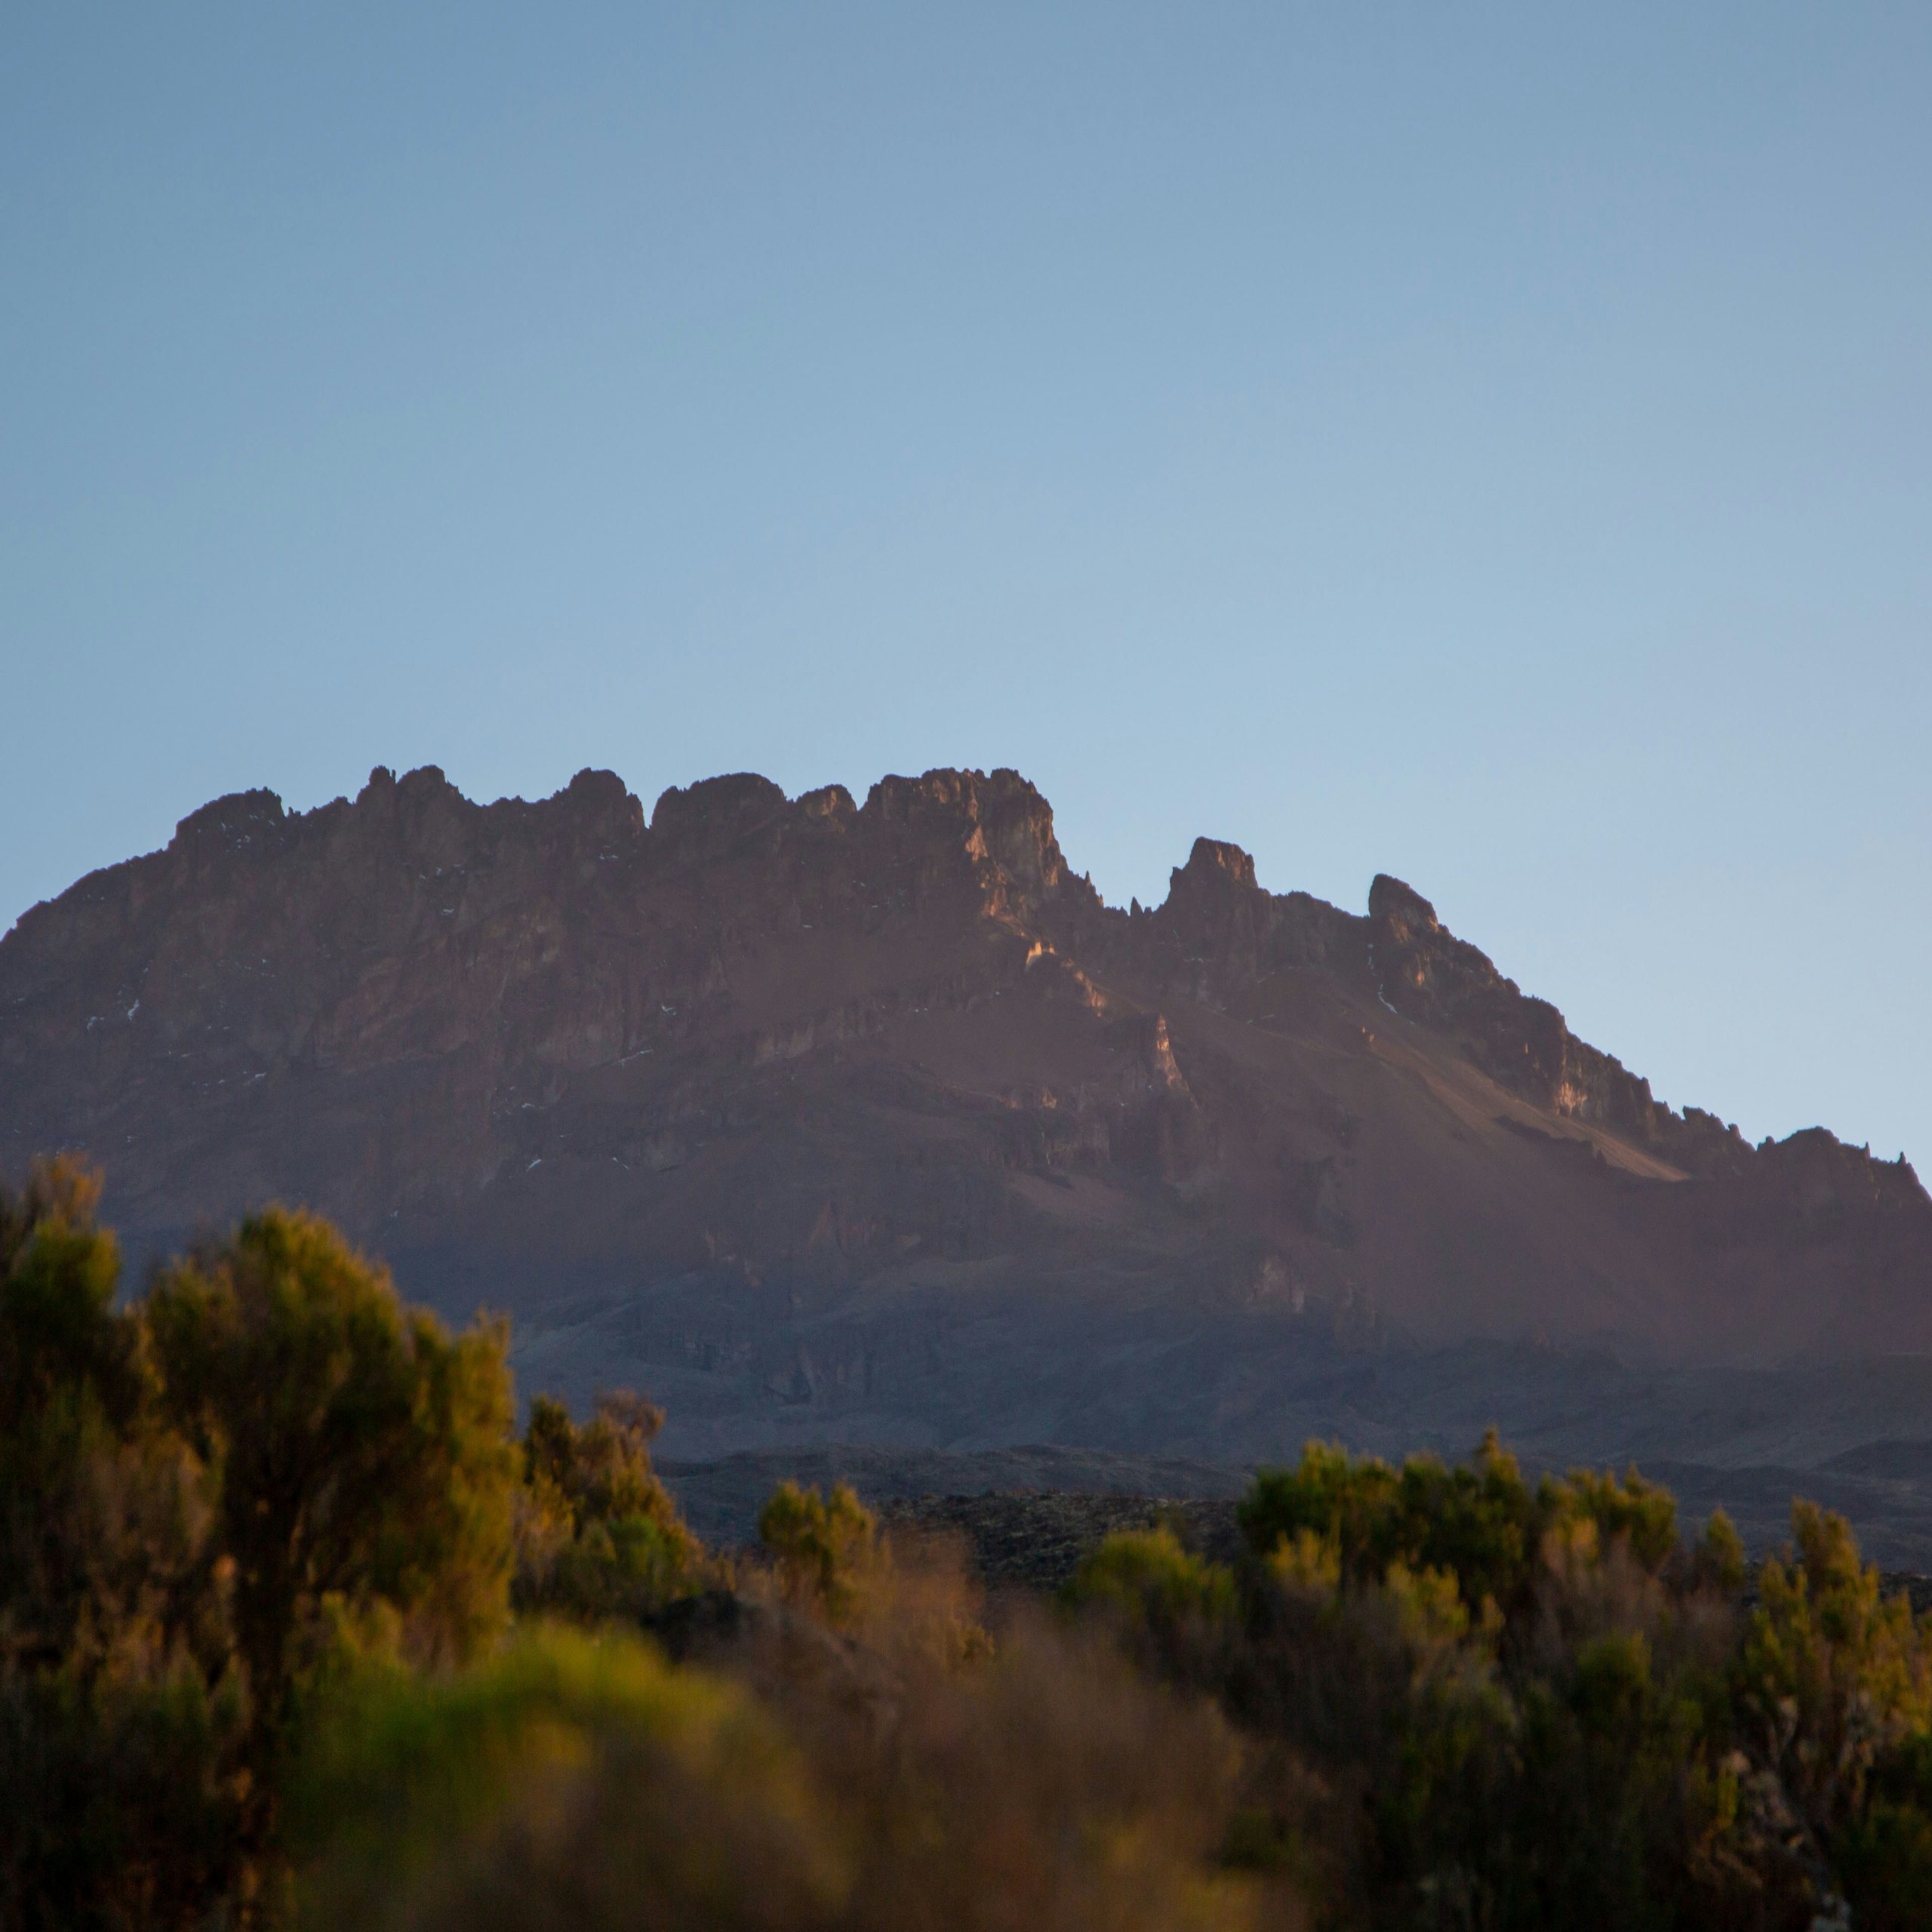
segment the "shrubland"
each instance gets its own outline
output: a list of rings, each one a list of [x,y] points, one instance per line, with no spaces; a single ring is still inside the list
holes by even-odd
[[[127,1300],[90,1177],[53,1162],[0,1198],[0,1927],[52,1928],[766,1928],[832,1932],[1209,1928],[1901,1928],[1932,1925],[1932,1628],[1881,1588],[1841,1521],[1798,1503],[1789,1548],[1753,1573],[1721,1516],[1687,1537],[1668,1494],[1630,1472],[1527,1478],[1493,1436],[1459,1466],[1416,1457],[1398,1469],[1320,1445],[1256,1478],[1241,1507],[1239,1558],[1213,1562],[1168,1527],[1112,1537],[1091,1552],[1057,1602],[983,1603],[955,1550],[889,1537],[850,1490],[776,1491],[752,1552],[709,1552],[690,1534],[651,1466],[659,1414],[635,1395],[607,1395],[586,1420],[540,1396],[518,1428],[500,1325],[452,1336],[318,1219],[271,1208],[176,1260]]]

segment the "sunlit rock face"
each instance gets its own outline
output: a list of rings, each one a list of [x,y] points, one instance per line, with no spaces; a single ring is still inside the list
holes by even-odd
[[[648,814],[614,775],[586,771],[550,800],[472,804],[429,767],[304,814],[262,791],[220,799],[184,820],[167,849],[88,877],[0,940],[0,1166],[56,1146],[81,1149],[107,1171],[109,1210],[138,1256],[272,1197],[314,1204],[393,1260],[406,1284],[460,1315],[482,1303],[515,1315],[525,1381],[646,1380],[706,1443],[755,1442],[808,1423],[924,1442],[1081,1439],[1236,1454],[1260,1443],[1281,1378],[1336,1354],[1352,1361],[1470,1343],[1609,1349],[1650,1363],[1789,1363],[1932,1348],[1932,1209],[1914,1175],[1815,1131],[1754,1149],[1709,1113],[1675,1111],[1444,928],[1419,893],[1378,877],[1364,917],[1262,886],[1239,846],[1202,838],[1152,910],[1108,909],[1060,851],[1047,801],[1016,772],[939,771],[797,798],[747,774],[666,792]]]

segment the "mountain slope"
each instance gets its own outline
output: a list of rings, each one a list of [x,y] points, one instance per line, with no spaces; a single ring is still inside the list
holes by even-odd
[[[1475,1341],[1681,1367],[1823,1363],[1932,1348],[1932,1206],[1912,1174],[1814,1131],[1754,1149],[1706,1113],[1676,1114],[1440,924],[1407,886],[1377,878],[1365,917],[1261,888],[1238,848],[1201,839],[1156,910],[1107,909],[1060,853],[1046,802],[1017,774],[940,771],[876,785],[861,808],[838,786],[791,800],[761,778],[731,777],[665,793],[648,819],[614,776],[586,772],[550,801],[475,805],[427,768],[303,815],[261,792],[218,800],[184,821],[167,850],[90,876],[0,940],[0,1164],[55,1146],[82,1148],[107,1170],[109,1213],[142,1254],[271,1195],[312,1203],[393,1260],[406,1285],[460,1314],[481,1302],[515,1315],[525,1381],[645,1380],[668,1401],[688,1449],[820,1435],[956,1446],[1048,1439],[1194,1454],[1255,1454],[1308,1380]]]

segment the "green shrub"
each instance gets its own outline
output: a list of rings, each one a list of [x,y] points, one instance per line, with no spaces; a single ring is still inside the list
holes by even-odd
[[[1545,1478],[1534,1489],[1491,1430],[1468,1466],[1447,1466],[1432,1457],[1411,1457],[1397,1471],[1375,1457],[1354,1458],[1338,1447],[1311,1441],[1295,1468],[1261,1469],[1238,1508],[1239,1523],[1251,1549],[1264,1557],[1304,1537],[1333,1551],[1343,1581],[1353,1586],[1380,1583],[1393,1564],[1453,1577],[1472,1614],[1489,1601],[1512,1619],[1529,1612],[1550,1541],[1575,1546],[1580,1531],[1595,1539],[1592,1549],[1621,1548],[1641,1567],[1654,1574],[1673,1555],[1678,1544],[1674,1498],[1632,1470],[1620,1478],[1608,1472],[1574,1471],[1565,1478]]]
[[[1885,1598],[1876,1568],[1862,1564],[1854,1537],[1842,1518],[1801,1500],[1792,1506],[1792,1548],[1762,1567],[1759,1598],[1733,1665],[1734,1698],[1746,1748],[1762,1771],[1778,1814],[1786,1820],[1793,1854],[1822,1894],[1839,1869],[1873,1923],[1913,1923],[1895,1916],[1915,1890],[1932,1838],[1932,1634],[1902,1594]]]
[[[98,1182],[69,1163],[37,1164],[20,1194],[0,1187],[0,1924],[49,1932],[97,1927],[186,1927],[202,1923],[210,1901],[237,1881],[247,1706],[228,1663],[229,1638],[207,1471],[161,1424],[140,1320],[114,1308],[119,1260],[113,1238],[94,1225]]]
[[[1305,1531],[1335,1549],[1344,1580],[1352,1585],[1380,1583],[1392,1563],[1454,1576],[1472,1609],[1488,1598],[1506,1606],[1521,1599],[1531,1579],[1544,1518],[1538,1500],[1491,1432],[1471,1466],[1447,1467],[1431,1457],[1411,1457],[1398,1472],[1374,1458],[1354,1459],[1338,1448],[1311,1442],[1297,1468],[1261,1470],[1240,1507],[1239,1521],[1251,1548],[1263,1556]]]
[[[129,1586],[143,1552],[130,1549],[126,1518],[147,1503],[190,1509],[192,1499],[168,1479],[178,1472],[150,1467],[152,1382],[137,1321],[113,1308],[120,1260],[113,1237],[94,1226],[99,1182],[69,1162],[37,1163],[21,1195],[0,1188],[0,1655],[16,1663],[57,1666]],[[141,1497],[147,1476],[158,1479],[161,1494]]]
[[[229,1577],[235,1650],[250,1697],[248,1843],[262,1849],[271,1839],[281,1758],[304,1681],[327,1661],[346,1629],[365,1633],[387,1619],[414,1653],[427,1660],[460,1659],[500,1629],[507,1619],[513,1478],[506,1331],[488,1327],[452,1340],[430,1313],[403,1307],[389,1278],[317,1217],[271,1208],[163,1272],[141,1309],[159,1377],[159,1409],[211,1473],[218,1499],[215,1532]]]
[[[1230,1634],[1238,1614],[1238,1595],[1234,1573],[1185,1549],[1172,1530],[1164,1526],[1147,1531],[1112,1534],[1084,1558],[1062,1592],[1063,1601],[1073,1611],[1101,1611],[1143,1657],[1171,1675],[1195,1684],[1213,1681],[1216,1655]]]
[[[525,1635],[506,1653],[455,1677],[376,1669],[344,1687],[306,1757],[293,1798],[301,1922],[319,1927],[500,1928],[741,1928],[801,1932],[832,1923],[850,1883],[845,1861],[794,1749],[744,1690],[695,1670],[671,1668],[644,1642],[610,1632],[595,1638],[555,1628]]]
[[[518,1611],[559,1615],[588,1622],[646,1615],[700,1585],[711,1574],[703,1551],[651,1468],[648,1445],[662,1424],[662,1414],[628,1392],[600,1396],[592,1420],[580,1427],[562,1403],[547,1396],[534,1399],[523,1442],[523,1484],[517,1500],[517,1569],[512,1598]]]
[[[1414,1457],[1398,1468],[1312,1444],[1295,1468],[1262,1472],[1239,1510],[1248,1551],[1233,1567],[1205,1561],[1164,1528],[1109,1539],[1080,1564],[1057,1621],[1011,1616],[992,1645],[973,1585],[945,1549],[890,1546],[852,1491],[780,1487],[765,1506],[748,1592],[783,1598],[788,1616],[720,1594],[694,1623],[733,1678],[673,1667],[622,1625],[728,1574],[699,1548],[650,1466],[657,1413],[632,1396],[605,1397],[586,1424],[541,1398],[517,1441],[500,1329],[451,1339],[321,1221],[271,1208],[164,1272],[144,1305],[116,1308],[118,1257],[85,1173],[54,1163],[0,1197],[0,1924],[31,1932],[264,1932],[301,1922],[404,1928],[706,1926],[918,1932],[962,1927],[1218,1932],[1300,1922],[1304,1902],[1337,1932],[1481,1926],[1491,1932],[1792,1932],[1847,1921],[1880,1932],[1925,1926],[1932,1884],[1932,1626],[1883,1589],[1841,1519],[1795,1503],[1792,1542],[1746,1595],[1743,1546],[1721,1514],[1686,1548],[1669,1494],[1631,1471],[1528,1480],[1492,1435],[1466,1466]],[[512,1603],[526,1623],[497,1649]]]
[[[852,1621],[861,1608],[864,1594],[888,1561],[875,1519],[849,1486],[841,1482],[828,1497],[788,1481],[780,1484],[761,1510],[757,1524],[760,1542],[773,1561],[782,1592],[795,1604],[811,1607],[834,1624]]]

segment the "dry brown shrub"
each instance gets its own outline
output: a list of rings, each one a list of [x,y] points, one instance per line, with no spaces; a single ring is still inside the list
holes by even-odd
[[[857,1932],[1081,1932],[1101,1926],[1124,1932],[1226,1932],[1263,1922],[1291,1927],[1301,1921],[1284,1888],[1228,1866],[1247,1780],[1243,1746],[1211,1705],[1166,1692],[1135,1672],[1109,1644],[1036,1614],[1017,1617],[1002,1629],[996,1651],[958,1666],[912,1645],[900,1650],[889,1721],[844,1721],[818,1697],[792,1697],[793,1731],[860,1847],[848,1923]]]
[[[808,1768],[811,1788],[836,1826],[852,1885],[839,1924],[860,1932],[1230,1932],[1260,1923],[1292,1929],[1305,1921],[1287,1878],[1256,1870],[1277,1847],[1269,1838],[1283,1783],[1278,1765],[1263,1765],[1208,1700],[1164,1687],[1138,1669],[1100,1625],[1080,1630],[1035,1604],[1008,1602],[989,1635],[986,1601],[955,1540],[903,1534],[864,1543],[864,1561],[845,1567],[830,1619],[777,1567],[748,1583],[766,1606],[758,1635],[726,1664],[783,1722]]]

